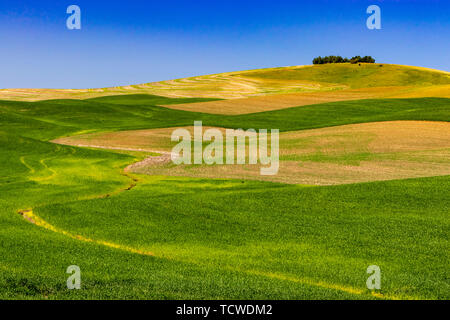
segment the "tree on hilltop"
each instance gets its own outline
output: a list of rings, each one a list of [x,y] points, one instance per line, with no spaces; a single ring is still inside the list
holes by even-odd
[[[349,62],[353,64],[360,63],[375,63],[375,59],[370,56],[365,56],[363,57],[359,56],[355,56],[350,59],[346,58],[344,58],[341,56],[327,56],[323,57],[319,56],[315,58],[312,60],[313,64],[319,64],[340,63],[347,63]]]

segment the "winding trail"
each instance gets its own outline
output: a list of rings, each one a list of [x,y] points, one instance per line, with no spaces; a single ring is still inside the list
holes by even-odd
[[[31,209],[29,210],[20,210],[19,213],[21,215],[28,221],[38,226],[42,227],[46,229],[69,237],[73,239],[91,243],[93,243],[109,247],[111,248],[123,250],[132,253],[149,256],[155,256],[152,252],[141,250],[135,248],[101,240],[97,240],[89,238],[79,235],[73,234],[67,231],[56,227],[46,221],[33,213]]]
[[[34,174],[35,173],[35,169],[28,164],[26,163],[25,158],[24,156],[21,156],[20,159],[19,159],[22,164],[29,170],[31,174]]]
[[[149,256],[155,256],[153,252],[138,249],[131,247],[122,245],[107,241],[97,240],[72,233],[63,229],[54,226],[35,214],[32,209],[28,209],[24,210],[18,210],[18,212],[24,219],[33,224],[48,230],[70,237],[70,238],[82,241],[106,246],[111,248],[118,249],[129,252]],[[128,186],[117,191],[99,195],[92,198],[93,199],[97,198],[98,199],[107,198],[118,193],[131,190],[137,185],[138,179],[128,174],[128,165],[120,174],[132,180]],[[44,168],[52,173],[51,176],[44,178],[46,179],[50,179],[58,173],[45,164],[45,160],[49,159],[44,159],[39,162]],[[20,161],[30,170],[30,173],[36,173],[35,169],[26,163],[24,157],[20,157]],[[119,150],[129,150],[124,148]],[[100,146],[97,148],[105,148]]]

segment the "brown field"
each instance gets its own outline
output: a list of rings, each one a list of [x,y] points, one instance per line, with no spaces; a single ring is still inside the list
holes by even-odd
[[[318,185],[328,185],[445,175],[450,175],[450,124],[445,122],[407,121],[391,121],[359,124],[282,133],[280,135],[280,168],[278,174],[273,176],[260,176],[260,165],[173,165],[165,153],[164,159],[154,158],[129,166],[133,172],[155,175],[161,175],[218,178],[251,179],[297,184]],[[67,144],[111,148],[125,148],[168,153],[174,144],[169,140],[174,127],[165,129],[139,130],[97,134],[90,134],[59,139],[54,142]]]
[[[136,130],[101,133],[95,133],[85,134],[69,137],[60,138],[52,141],[56,143],[70,145],[91,146],[114,149],[115,148],[119,148],[123,150],[129,149],[133,149],[133,151],[142,151],[153,152],[158,151],[165,152],[169,152],[175,144],[170,141],[171,132],[177,128],[163,128],[161,129],[152,129]],[[184,127],[187,129],[193,134],[193,127]],[[210,128],[205,126],[204,129]]]
[[[331,102],[353,100],[383,98],[390,98],[425,97],[429,96],[442,97],[450,97],[450,86],[441,86],[441,88],[432,87],[428,88],[402,87],[379,87],[358,89],[340,90],[297,93],[267,95],[263,96],[236,99],[205,102],[184,104],[166,105],[169,108],[188,111],[209,113],[214,114],[224,114],[231,115],[253,113],[287,108],[292,107]]]

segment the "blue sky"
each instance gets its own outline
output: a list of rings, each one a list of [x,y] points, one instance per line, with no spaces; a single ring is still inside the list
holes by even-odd
[[[0,0],[0,88],[92,88],[142,83],[198,75],[258,68],[310,64],[313,57],[320,55],[340,55],[350,57],[354,55],[372,55],[379,62],[421,66],[450,71],[450,1],[443,0],[379,1],[271,0],[225,0],[158,1],[150,0],[133,1],[71,0]],[[369,30],[366,26],[366,9],[371,3],[381,7],[382,30]],[[66,29],[67,7],[76,3],[81,9],[82,30],[70,30]]]

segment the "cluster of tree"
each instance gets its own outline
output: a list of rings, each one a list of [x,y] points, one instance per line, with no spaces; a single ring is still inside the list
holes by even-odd
[[[359,57],[361,56],[355,56],[350,59],[350,63],[354,63],[352,64],[359,63],[375,63],[375,59],[373,57],[369,56]]]
[[[363,56],[365,57],[357,56],[351,58],[351,59],[340,57],[342,56],[330,56],[322,57],[320,56],[313,59],[313,64],[318,64],[339,63],[347,63],[349,62],[353,64],[360,63],[375,63],[375,59],[370,56]]]

